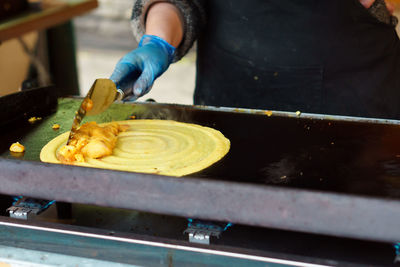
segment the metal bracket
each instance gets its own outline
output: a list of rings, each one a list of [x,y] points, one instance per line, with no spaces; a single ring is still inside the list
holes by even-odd
[[[400,262],[400,242],[393,244],[393,246],[395,250],[395,255],[396,255],[393,263],[395,263],[395,264]]]
[[[52,201],[36,199],[29,198],[23,197],[18,197],[11,207],[8,208],[7,211],[8,212],[10,217],[13,218],[27,220],[32,218],[46,210],[49,206],[55,202],[54,200]]]
[[[210,240],[212,236],[218,238],[219,238],[222,232],[232,225],[233,224],[227,223],[229,224],[223,223],[225,224],[211,222],[207,221],[203,221],[190,219],[189,220],[188,228],[184,231],[184,234],[188,234],[189,240],[189,242],[194,243],[210,245]]]
[[[210,237],[213,236],[219,238],[221,231],[206,229],[194,227],[189,227],[184,231],[185,235],[187,233],[189,237],[189,242],[209,245],[210,243]]]
[[[393,263],[395,264],[400,263],[400,255],[396,255],[394,260]]]

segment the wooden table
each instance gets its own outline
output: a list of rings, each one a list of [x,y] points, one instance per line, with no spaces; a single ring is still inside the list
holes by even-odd
[[[60,24],[69,20],[76,16],[80,15],[93,9],[98,6],[97,0],[43,0],[42,3],[42,9],[37,11],[27,11],[11,18],[3,20],[0,20],[0,42],[3,41],[14,38],[31,31],[42,30]]]

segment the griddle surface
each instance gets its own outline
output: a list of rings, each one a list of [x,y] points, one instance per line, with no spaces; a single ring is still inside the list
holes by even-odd
[[[370,196],[400,198],[400,125],[382,124],[366,122],[312,119],[299,117],[270,116],[259,114],[250,114],[237,111],[228,112],[185,106],[148,103],[138,104],[113,104],[108,111],[97,116],[85,118],[85,121],[108,122],[114,120],[125,120],[134,115],[139,119],[172,119],[212,127],[222,132],[231,142],[231,150],[222,160],[201,172],[182,178],[188,180],[192,176],[198,178],[280,186]],[[17,122],[2,127],[1,134],[2,142],[0,146],[1,157],[14,158],[8,150],[10,143],[17,141],[25,145],[26,151],[20,160],[38,161],[41,148],[49,141],[63,132],[68,131],[72,123],[73,116],[80,103],[80,99],[60,98],[57,112],[32,125],[26,120]],[[61,130],[55,131],[50,127],[55,123],[61,124]]]

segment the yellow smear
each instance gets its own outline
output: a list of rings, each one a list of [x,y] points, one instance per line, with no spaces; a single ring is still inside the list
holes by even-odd
[[[21,144],[19,142],[15,142],[17,143],[13,143],[10,147],[9,150],[12,152],[20,153],[25,151],[25,147]]]
[[[269,118],[273,113],[273,112],[268,110],[268,111],[263,112],[265,113],[265,116],[266,114]]]
[[[39,121],[43,119],[40,117],[32,117],[28,119],[28,122],[33,124],[34,123],[37,121]]]
[[[59,124],[53,124],[52,129],[57,130],[61,127],[60,126]]]

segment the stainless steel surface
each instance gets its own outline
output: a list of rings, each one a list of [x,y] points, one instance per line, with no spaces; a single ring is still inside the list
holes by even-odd
[[[96,79],[90,90],[91,91],[90,98],[93,102],[93,107],[87,111],[86,115],[91,116],[99,114],[103,112],[118,98],[120,98],[120,91],[118,91],[114,82],[109,79],[102,78],[100,79]]]
[[[194,243],[209,245],[210,243],[210,234],[209,232],[201,231],[193,231],[193,229],[189,229],[186,233],[188,233],[189,237],[189,242]]]
[[[124,99],[125,95],[125,94],[121,89],[117,89],[117,95],[115,99],[115,101],[120,101]]]
[[[37,211],[36,213],[37,210],[33,209],[20,207],[15,207],[13,206],[7,209],[7,213],[8,211],[11,218],[27,220],[29,215],[29,217],[36,215]]]
[[[242,253],[234,250],[220,247],[207,248],[203,246],[188,246],[181,242],[155,238],[144,239],[138,235],[120,233],[82,227],[45,223],[18,222],[4,217],[0,217],[0,246],[14,247],[67,255],[78,257],[85,257],[103,261],[107,260],[115,263],[132,264],[151,266],[157,265],[200,266],[266,266],[301,266],[318,267],[327,265],[298,260],[291,260],[248,253]]]
[[[46,251],[35,250],[22,248],[18,248],[11,246],[6,246],[0,245],[0,266],[7,267],[48,267],[52,266],[75,267],[85,266],[86,267],[139,267],[139,265],[129,264],[116,263],[105,260],[99,260],[93,259],[86,257],[80,257],[68,255],[60,253],[53,253]]]
[[[189,219],[188,227],[187,228],[184,232],[184,234],[188,234],[189,242],[202,244],[209,245],[211,237],[217,238],[221,238],[220,237],[223,231],[227,229],[230,226],[224,227],[212,222],[202,221],[197,220]]]

